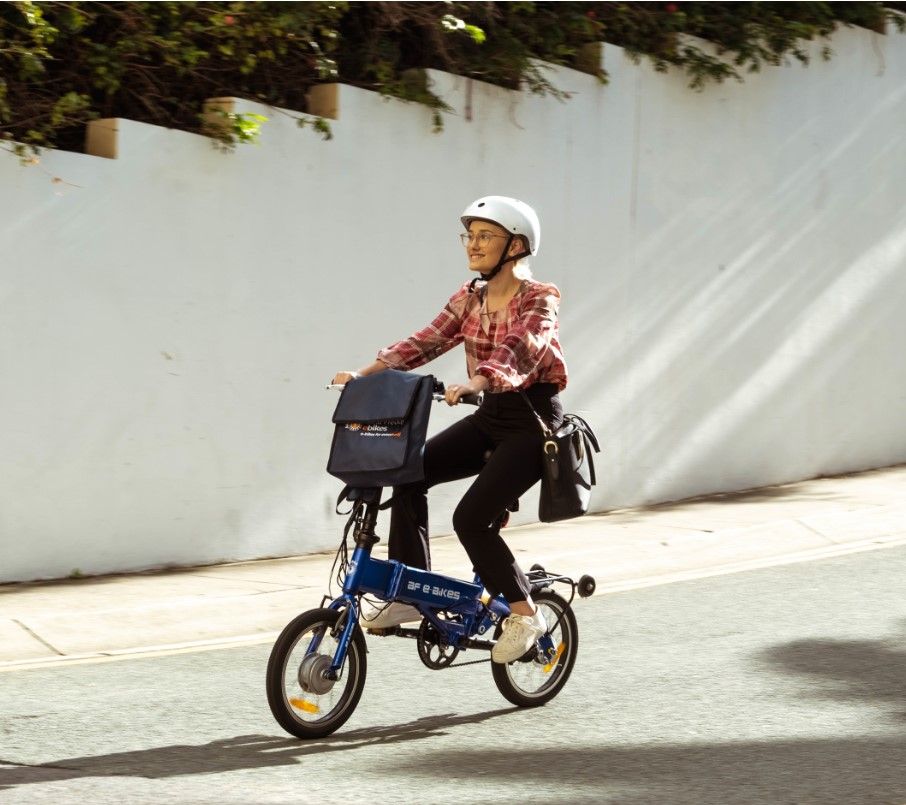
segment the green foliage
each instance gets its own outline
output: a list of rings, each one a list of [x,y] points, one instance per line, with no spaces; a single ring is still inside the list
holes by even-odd
[[[261,125],[269,119],[265,116],[252,113],[235,113],[222,110],[216,110],[212,113],[223,120],[224,126],[214,127],[218,130],[210,134],[228,150],[236,144],[246,143],[257,144],[260,133]]]
[[[477,26],[468,24],[451,14],[446,14],[441,20],[441,24],[445,31],[452,32],[461,31],[465,33],[477,44],[482,44],[486,41],[486,36],[483,30]]]
[[[190,131],[202,131],[199,111],[207,98],[237,96],[288,109],[306,110],[306,92],[316,83],[338,80],[430,107],[436,131],[449,107],[429,89],[423,68],[440,69],[508,87],[566,98],[543,71],[542,62],[584,69],[606,80],[602,66],[588,61],[586,48],[603,40],[625,47],[636,59],[649,58],[657,70],[682,69],[695,89],[793,59],[808,63],[808,42],[829,35],[839,25],[856,25],[882,32],[888,20],[903,32],[906,3],[844,2],[731,3],[715,2],[289,2],[24,2],[0,2],[0,137],[24,159],[46,146],[81,149],[85,122],[98,117],[123,117]],[[229,146],[256,141],[264,119],[236,114],[212,137]],[[330,138],[330,126],[324,119],[299,118],[297,123]],[[714,43],[716,55],[698,46],[691,36]]]
[[[192,2],[20,2],[0,4],[0,130],[7,141],[13,139],[33,148],[48,145],[81,150],[85,122],[93,118],[118,116],[190,131],[200,131],[199,111],[207,98],[232,95],[304,111],[306,89],[320,81],[337,79],[337,67],[332,55],[338,41],[337,24],[347,9],[346,3]],[[260,121],[239,117],[230,125],[234,142],[254,142]]]
[[[590,11],[603,24],[605,40],[622,46],[637,58],[647,57],[661,72],[674,65],[687,71],[692,89],[702,89],[709,80],[720,82],[728,78],[742,79],[742,73],[758,72],[764,65],[780,65],[790,56],[806,65],[809,59],[805,43],[831,34],[838,25],[856,25],[882,32],[889,19],[899,31],[903,31],[903,17],[893,9],[906,5],[902,3],[883,4],[870,2],[758,2],[740,3],[676,2],[672,3],[592,3]],[[716,47],[717,58],[684,39],[684,34],[709,41]],[[830,58],[830,50],[826,47],[821,50],[824,58]]]
[[[321,134],[323,140],[331,140],[333,136],[329,121],[322,117],[317,117],[312,119],[301,118],[297,118],[297,125],[301,128],[309,126],[316,132]]]

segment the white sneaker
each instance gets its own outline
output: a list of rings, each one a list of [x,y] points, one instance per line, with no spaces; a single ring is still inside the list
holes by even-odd
[[[536,641],[546,633],[547,626],[540,609],[536,609],[533,616],[525,616],[512,614],[503,621],[503,630],[500,637],[492,648],[491,657],[493,662],[505,664],[519,659],[535,645]]]
[[[363,599],[361,608],[360,625],[367,629],[386,629],[393,628],[407,622],[419,621],[423,618],[421,614],[415,607],[399,602],[383,603],[376,605]]]

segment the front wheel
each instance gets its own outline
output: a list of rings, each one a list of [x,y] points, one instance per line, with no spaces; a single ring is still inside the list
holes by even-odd
[[[355,624],[338,680],[331,680],[327,675],[341,636],[342,624],[337,625],[343,612],[326,609],[314,609],[300,615],[288,624],[278,638],[272,650],[267,667],[266,682],[268,704],[275,719],[288,733],[300,738],[322,738],[334,732],[351,716],[361,696],[366,677],[366,645],[361,629]]]
[[[492,675],[497,688],[506,699],[517,706],[530,707],[543,705],[556,696],[568,680],[576,658],[578,646],[578,627],[574,614],[565,599],[550,590],[533,595],[534,602],[541,611],[549,628],[556,626],[551,633],[556,655],[549,661],[531,653],[508,664],[492,663]],[[498,625],[497,637],[501,630]]]

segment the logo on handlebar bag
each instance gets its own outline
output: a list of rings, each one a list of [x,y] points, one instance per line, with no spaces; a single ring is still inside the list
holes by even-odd
[[[366,424],[355,422],[345,423],[345,429],[368,437],[385,437],[400,438],[402,435],[403,420],[390,420],[385,422],[379,423]]]

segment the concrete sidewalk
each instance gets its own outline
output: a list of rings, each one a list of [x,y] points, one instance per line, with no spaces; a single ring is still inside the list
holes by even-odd
[[[577,577],[586,572],[596,577],[600,593],[904,543],[906,539],[906,465],[885,469],[596,515],[553,525],[533,525],[507,530],[508,541],[525,569],[538,561],[548,569]],[[79,662],[269,640],[297,613],[318,605],[326,592],[333,552],[294,558],[246,562],[159,572],[28,584],[0,585],[0,670],[41,667],[60,662]],[[467,578],[471,569],[455,536],[431,540],[435,571]],[[383,542],[375,549],[375,556],[386,556]]]

